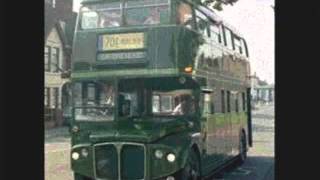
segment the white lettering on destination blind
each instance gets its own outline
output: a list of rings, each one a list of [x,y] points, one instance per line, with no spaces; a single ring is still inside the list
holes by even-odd
[[[98,60],[110,60],[127,59],[135,59],[144,58],[145,56],[145,52],[127,52],[125,53],[107,53],[99,54],[98,56]]]

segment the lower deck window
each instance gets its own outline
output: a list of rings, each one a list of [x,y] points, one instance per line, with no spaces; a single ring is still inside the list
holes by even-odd
[[[152,113],[155,115],[168,115],[172,116],[177,115],[186,115],[191,114],[195,112],[195,109],[194,98],[191,92],[191,90],[176,90],[174,91],[161,92],[155,91],[153,92],[152,101]]]

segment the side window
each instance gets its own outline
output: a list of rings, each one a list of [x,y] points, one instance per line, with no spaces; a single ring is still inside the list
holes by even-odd
[[[247,45],[244,39],[241,39],[241,46],[243,50],[243,54],[245,54],[248,58],[249,56],[249,54]]]
[[[239,112],[242,112],[243,110],[243,106],[242,93],[239,92],[237,95],[238,101],[238,106]]]
[[[215,24],[211,24],[213,25],[210,25],[210,31],[211,39],[215,42],[220,43],[222,42],[221,39],[220,26]]]
[[[212,114],[216,113],[215,112],[214,102],[215,98],[214,93],[213,91],[211,94],[210,108],[211,115]]]
[[[234,95],[235,99],[235,111],[238,112],[239,112],[239,105],[238,94],[236,94]]]
[[[45,57],[45,70],[46,72],[50,72],[51,68],[50,70],[51,65],[50,67],[51,61],[50,62],[51,56],[51,47],[49,46],[45,46],[45,55],[44,53]]]
[[[229,29],[225,28],[224,29],[225,38],[226,42],[225,40],[225,45],[231,50],[233,50],[232,34],[232,33]]]
[[[221,90],[221,112],[224,113],[225,113],[225,91],[223,90]]]
[[[193,16],[192,9],[191,5],[183,2],[180,2],[177,9],[177,24],[185,26],[189,28],[193,28],[194,26],[194,21]]]
[[[201,12],[197,10],[196,11],[196,20],[199,33],[200,33],[208,37],[210,36],[209,33],[209,25],[207,17]]]
[[[215,110],[214,109],[214,98],[213,94],[214,96],[213,92],[211,93],[203,93],[203,113],[204,115],[209,114],[214,114]]]
[[[242,105],[243,111],[246,111],[246,99],[244,91],[242,94]]]
[[[227,91],[227,111],[228,113],[231,112],[231,108],[230,97],[230,91]]]
[[[241,54],[243,54],[243,51],[242,44],[240,40],[240,38],[234,36],[234,41],[235,51]]]

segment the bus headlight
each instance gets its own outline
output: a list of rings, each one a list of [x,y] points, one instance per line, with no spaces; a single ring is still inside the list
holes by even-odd
[[[161,159],[163,156],[163,152],[160,150],[156,150],[155,153],[155,157],[159,159]]]
[[[167,156],[167,160],[170,162],[174,162],[176,158],[174,154],[173,153],[169,153]]]
[[[80,155],[79,154],[78,152],[73,152],[72,155],[72,159],[74,160],[78,160]]]
[[[82,156],[87,157],[88,155],[89,154],[87,149],[85,148],[84,147],[81,151]]]

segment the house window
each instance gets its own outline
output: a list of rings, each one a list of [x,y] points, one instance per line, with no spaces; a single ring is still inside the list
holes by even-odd
[[[52,72],[58,72],[59,68],[59,48],[55,48],[55,47],[51,49],[51,61],[50,65],[51,63],[51,68]]]
[[[52,88],[52,94],[50,98],[51,98],[51,103],[52,101],[51,106],[53,108],[58,108],[58,105],[59,101],[58,103],[59,92],[59,88]]]
[[[44,52],[45,58],[44,56],[45,60],[45,70],[46,72],[50,72],[50,54],[51,48],[49,46],[45,46],[45,54]]]
[[[45,88],[44,97],[44,101],[45,107],[49,107],[50,101],[50,88]]]

